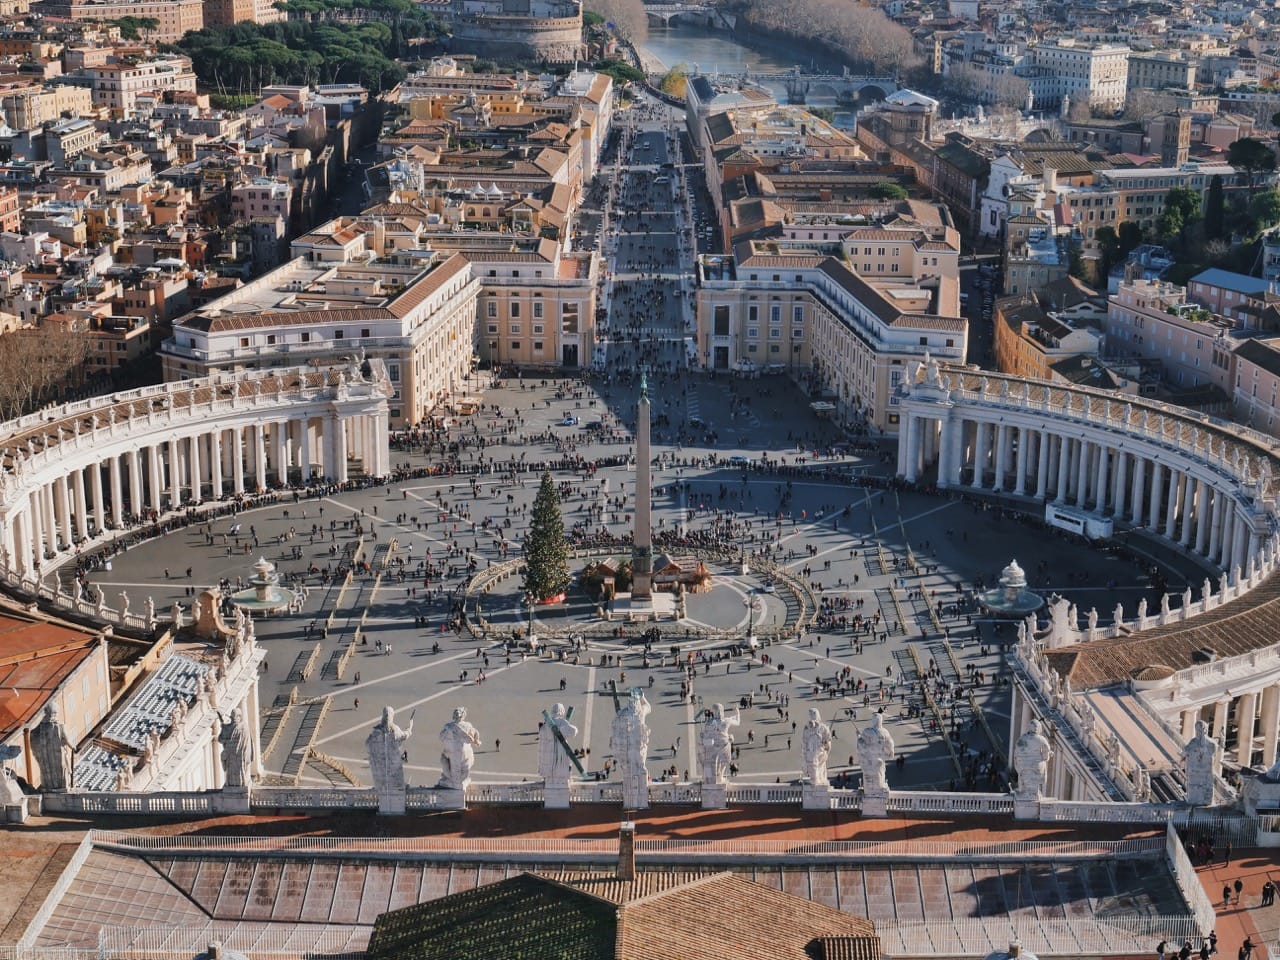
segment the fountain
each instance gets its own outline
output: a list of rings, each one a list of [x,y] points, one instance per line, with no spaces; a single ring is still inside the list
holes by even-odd
[[[1038,611],[1045,603],[1041,596],[1027,589],[1027,577],[1017,561],[1013,560],[1001,573],[998,588],[986,591],[980,595],[979,600],[984,609],[993,616],[1014,619],[1021,619]]]
[[[249,587],[233,594],[230,599],[233,605],[255,615],[272,615],[285,612],[294,599],[293,593],[279,585],[279,576],[276,572],[274,564],[261,557],[252,567],[254,574],[248,579]]]

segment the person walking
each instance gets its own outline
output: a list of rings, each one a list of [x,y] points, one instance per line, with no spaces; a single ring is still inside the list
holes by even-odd
[[[1224,908],[1230,905],[1231,897],[1231,887],[1224,883],[1222,898]]]
[[[1234,882],[1233,887],[1235,896],[1234,901],[1237,906],[1240,902],[1243,888],[1243,883],[1242,879],[1238,878]]]

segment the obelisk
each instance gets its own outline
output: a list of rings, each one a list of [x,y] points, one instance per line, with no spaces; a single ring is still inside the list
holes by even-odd
[[[632,555],[632,578],[631,597],[633,601],[647,601],[651,599],[652,557],[651,527],[650,406],[647,390],[647,376],[642,372],[637,411],[636,448],[636,497]]]

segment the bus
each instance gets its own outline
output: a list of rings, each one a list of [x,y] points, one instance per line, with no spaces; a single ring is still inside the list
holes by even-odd
[[[1045,509],[1045,520],[1051,526],[1066,530],[1091,540],[1108,539],[1113,536],[1113,520],[1073,507],[1049,503]]]

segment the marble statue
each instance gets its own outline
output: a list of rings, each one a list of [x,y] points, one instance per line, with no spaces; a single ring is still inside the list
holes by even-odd
[[[65,791],[73,787],[73,761],[74,747],[61,720],[57,703],[50,703],[46,708],[42,721],[30,732],[31,748],[41,772],[41,787],[46,791]]]
[[[404,744],[412,734],[413,723],[411,718],[407,729],[400,728],[394,721],[395,708],[384,706],[380,720],[373,728],[366,740],[366,744],[373,784],[379,795],[402,792],[406,788],[403,761]]]
[[[894,741],[888,731],[884,728],[883,715],[878,712],[872,715],[871,724],[858,733],[857,741],[858,761],[862,771],[863,793],[870,796],[887,796],[889,789],[886,774],[886,763],[894,759],[895,753]]]
[[[699,732],[698,751],[703,783],[723,784],[727,780],[734,740],[732,729],[740,724],[740,711],[736,710],[732,717],[726,716],[723,704],[715,703],[710,714],[704,721]]]
[[[809,708],[808,718],[801,734],[802,762],[802,776],[815,786],[828,786],[827,764],[831,748],[832,736],[830,727],[822,721],[820,711],[816,708]]]
[[[1091,637],[1096,633],[1098,620],[1098,614],[1096,608],[1091,608],[1087,616],[1087,625],[1089,633]]]
[[[1216,772],[1217,746],[1213,739],[1208,736],[1208,724],[1203,720],[1197,720],[1195,724],[1195,736],[1185,745],[1183,753],[1186,788],[1186,799],[1188,804],[1199,806],[1211,805],[1214,800],[1214,781]]]
[[[129,613],[130,605],[130,600],[127,593],[122,590],[119,594],[119,617],[122,622],[126,619]]]
[[[439,738],[443,746],[441,757],[441,774],[440,787],[451,789],[465,789],[470,781],[470,775],[474,765],[474,748],[482,745],[477,729],[466,718],[466,708],[457,706],[453,711],[451,720],[440,730]]]
[[[538,751],[539,765],[539,774],[547,785],[564,786],[572,775],[573,767],[568,745],[571,738],[577,736],[579,729],[568,720],[566,708],[563,703],[555,703],[551,709],[549,722],[544,722],[539,731]]]
[[[155,606],[154,599],[149,595],[144,603],[144,613],[145,623],[149,630],[155,623]]]
[[[1202,603],[1208,600],[1212,591],[1211,581],[1208,577],[1204,577],[1202,584],[1202,590],[1201,599]]]
[[[648,777],[646,765],[650,736],[647,720],[651,707],[642,690],[633,687],[628,698],[615,715],[611,727],[610,746],[616,759],[622,782],[625,807],[636,809],[648,807]]]
[[[1138,628],[1142,629],[1146,620],[1148,609],[1147,599],[1144,597],[1139,600],[1137,613],[1138,623]]]
[[[1169,595],[1167,592],[1162,595],[1160,603],[1160,611],[1162,617],[1168,617],[1170,610],[1170,604]]]
[[[1013,792],[1016,799],[1023,800],[1038,800],[1042,795],[1047,780],[1048,762],[1052,755],[1052,749],[1048,741],[1042,734],[1040,721],[1033,718],[1027,731],[1020,736],[1014,748],[1014,768],[1018,775],[1018,783]]]
[[[221,758],[224,774],[224,788],[245,789],[250,785],[250,770],[252,759],[252,740],[248,725],[245,722],[241,708],[238,707],[232,711],[231,717],[224,725],[218,739],[222,747]]]
[[[173,628],[175,632],[183,629],[184,623],[184,616],[182,608],[180,604],[176,602],[171,606],[171,617],[173,624]]]
[[[1067,643],[1074,629],[1074,625],[1069,602],[1061,596],[1055,595],[1049,600],[1048,607],[1050,626],[1050,646],[1057,646]]]
[[[1118,630],[1124,621],[1124,609],[1122,603],[1117,603],[1113,612],[1113,623],[1118,632]]]

